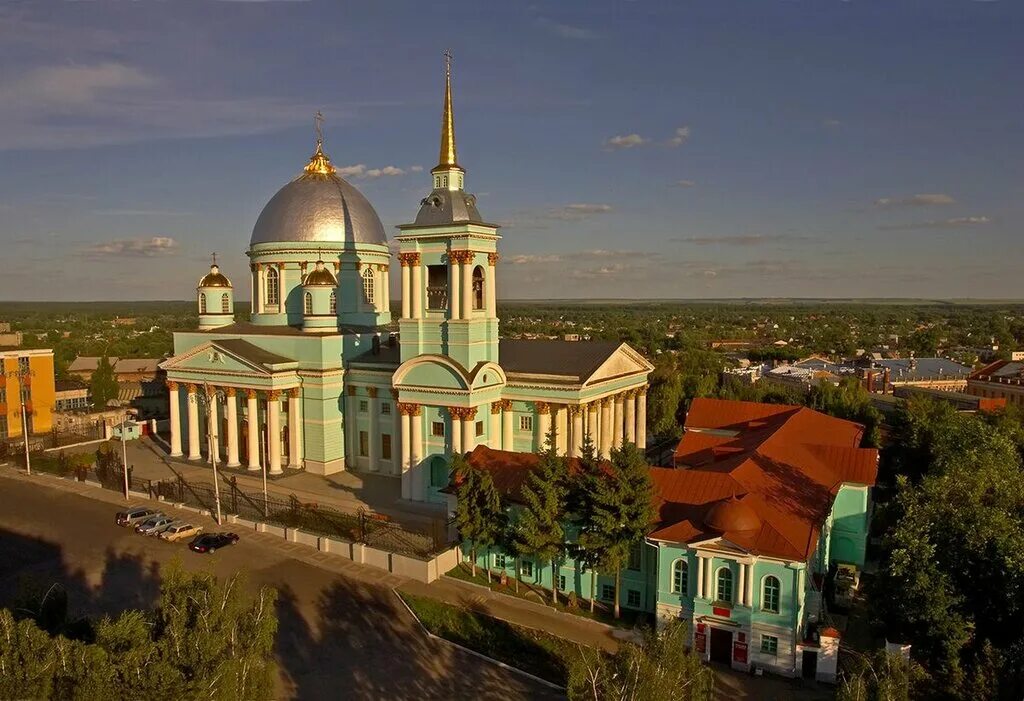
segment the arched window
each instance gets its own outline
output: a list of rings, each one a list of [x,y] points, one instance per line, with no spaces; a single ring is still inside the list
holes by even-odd
[[[672,572],[672,593],[682,594],[684,595],[688,593],[688,565],[685,560],[681,559],[674,562]]]
[[[221,309],[222,313],[227,314],[231,312],[230,305],[229,296],[227,293],[223,293],[221,299]]]
[[[732,587],[732,571],[727,567],[721,567],[717,573],[717,579],[716,600],[723,602],[731,602],[733,594]]]
[[[473,271],[472,280],[473,302],[473,310],[480,310],[484,308],[484,274],[482,266],[476,266]]]
[[[762,585],[761,607],[763,611],[774,613],[779,613],[780,607],[780,600],[781,584],[777,577],[770,575],[764,578]]]
[[[329,297],[329,313],[333,315],[337,313],[337,300],[336,291],[332,290]]]
[[[199,294],[199,310],[200,314],[207,314],[207,301],[205,293]]]
[[[277,268],[271,267],[267,270],[266,283],[266,303],[269,305],[279,305],[279,274]]]
[[[304,315],[313,315],[313,305],[312,296],[310,292],[305,292],[304,297]]]
[[[374,304],[375,294],[374,285],[375,283],[373,271],[371,267],[367,267],[362,274],[363,282],[363,289],[365,302],[370,305]]]

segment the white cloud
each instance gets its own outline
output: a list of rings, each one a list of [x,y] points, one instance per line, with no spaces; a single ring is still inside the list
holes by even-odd
[[[538,25],[547,32],[565,39],[582,40],[594,39],[599,35],[592,30],[582,27],[558,22],[541,16],[537,21]]]
[[[822,120],[821,124],[824,127],[832,129],[835,129],[843,125],[840,120],[832,118],[827,118]]]
[[[563,260],[562,256],[557,254],[521,254],[508,257],[508,262],[514,265],[531,265],[551,263],[557,263]]]
[[[336,168],[338,173],[341,177],[350,177],[360,179],[375,179],[383,177],[393,177],[402,176],[412,172],[420,172],[423,170],[422,166],[412,166],[405,169],[391,165],[382,167],[373,168],[369,168],[364,164],[354,164]]]
[[[606,150],[618,150],[634,148],[646,144],[649,140],[635,133],[625,135],[618,135],[608,138],[604,143]]]
[[[703,236],[676,237],[668,240],[677,243],[681,243],[701,246],[708,245],[751,246],[756,246],[789,241],[806,241],[808,237],[791,234],[751,234],[747,235]]]
[[[668,140],[667,144],[671,147],[677,147],[682,145],[688,141],[691,134],[691,130],[689,126],[681,126],[676,129],[673,136]]]
[[[678,180],[676,184],[680,187],[688,188],[693,187],[697,184],[694,180],[682,179],[684,180]]]
[[[40,103],[54,107],[77,105],[94,101],[111,92],[150,87],[158,83],[154,78],[131,66],[110,62],[91,65],[41,67],[29,71],[12,82],[0,87],[0,96],[9,107],[33,103]]]
[[[154,236],[147,238],[123,239],[96,243],[89,246],[84,251],[87,255],[101,257],[152,257],[173,254],[178,248],[178,243],[174,238],[159,236]]]
[[[914,207],[944,205],[950,205],[955,203],[955,199],[947,194],[916,194],[914,195],[899,197],[889,197],[877,199],[875,205],[883,208],[904,207]]]
[[[885,225],[877,227],[881,231],[916,230],[923,229],[949,229],[964,228],[987,225],[992,221],[990,217],[986,216],[968,216],[966,217],[957,217],[939,220],[931,220],[923,222],[903,224]]]

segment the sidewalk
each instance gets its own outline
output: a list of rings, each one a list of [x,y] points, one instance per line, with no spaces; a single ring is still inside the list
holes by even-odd
[[[284,497],[294,494],[300,501],[317,503],[347,511],[362,509],[386,515],[400,525],[414,529],[427,527],[446,516],[444,506],[437,504],[425,504],[401,500],[401,480],[393,476],[346,472],[321,477],[304,471],[266,481],[268,494]],[[172,480],[180,477],[191,482],[213,483],[213,473],[209,463],[196,463],[170,458],[162,444],[149,437],[127,443],[127,462],[133,469],[133,477],[154,480]],[[262,492],[263,486],[262,472],[240,473],[236,470],[219,471],[220,478],[236,477],[239,488],[249,492]],[[120,442],[109,443],[117,451],[121,450]]]

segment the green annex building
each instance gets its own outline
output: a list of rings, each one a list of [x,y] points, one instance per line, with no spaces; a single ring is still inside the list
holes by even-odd
[[[212,452],[228,465],[280,474],[287,469],[327,474],[349,469],[395,477],[404,499],[443,503],[450,455],[482,445],[509,451],[534,451],[552,429],[560,450],[576,455],[588,434],[605,455],[624,440],[646,445],[646,385],[652,364],[624,343],[501,340],[497,315],[498,227],[483,220],[474,196],[464,191],[465,172],[457,160],[449,66],[446,75],[439,164],[431,172],[431,186],[413,222],[399,227],[395,241],[400,264],[401,316],[393,333],[390,282],[392,250],[378,215],[367,199],[336,172],[318,138],[315,151],[302,173],[274,195],[257,219],[250,241],[251,321],[235,322],[232,284],[215,263],[197,287],[199,329],[175,334],[175,356],[164,362],[169,388],[171,455],[196,461],[209,460]]]
[[[864,427],[802,407],[711,399],[694,399],[687,415],[685,432],[674,454],[674,468],[650,467],[659,519],[650,535],[634,549],[617,595],[622,606],[655,614],[659,622],[678,618],[689,622],[694,646],[703,658],[747,671],[753,666],[787,676],[805,676],[834,681],[839,635],[825,624],[825,581],[838,565],[863,569],[871,510],[870,490],[877,476],[878,449],[859,448]],[[537,464],[537,455],[496,451],[481,445],[470,455],[470,465],[490,472],[505,501],[515,508],[528,473]],[[550,564],[525,560],[520,562],[522,580],[550,589],[553,574],[562,593],[589,598],[592,574],[567,558],[552,573]],[[478,553],[478,565],[515,576],[515,559],[499,551],[489,557]],[[602,601],[615,601],[614,574],[601,573],[592,587]]]

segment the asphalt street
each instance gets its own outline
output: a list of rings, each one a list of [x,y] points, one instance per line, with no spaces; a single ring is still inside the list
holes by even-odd
[[[385,580],[378,581],[359,573],[350,577],[304,562],[270,541],[274,537],[244,532],[239,543],[206,556],[190,552],[184,543],[170,543],[138,535],[113,523],[117,506],[60,490],[0,477],[0,605],[8,605],[23,588],[61,582],[68,590],[71,611],[92,614],[116,613],[126,608],[151,607],[158,596],[160,569],[176,557],[192,570],[211,570],[221,577],[244,572],[251,587],[269,585],[279,590],[278,613],[280,623],[276,649],[279,672],[278,695],[282,698],[319,699],[473,699],[558,698],[552,691],[523,677],[424,636]]]

